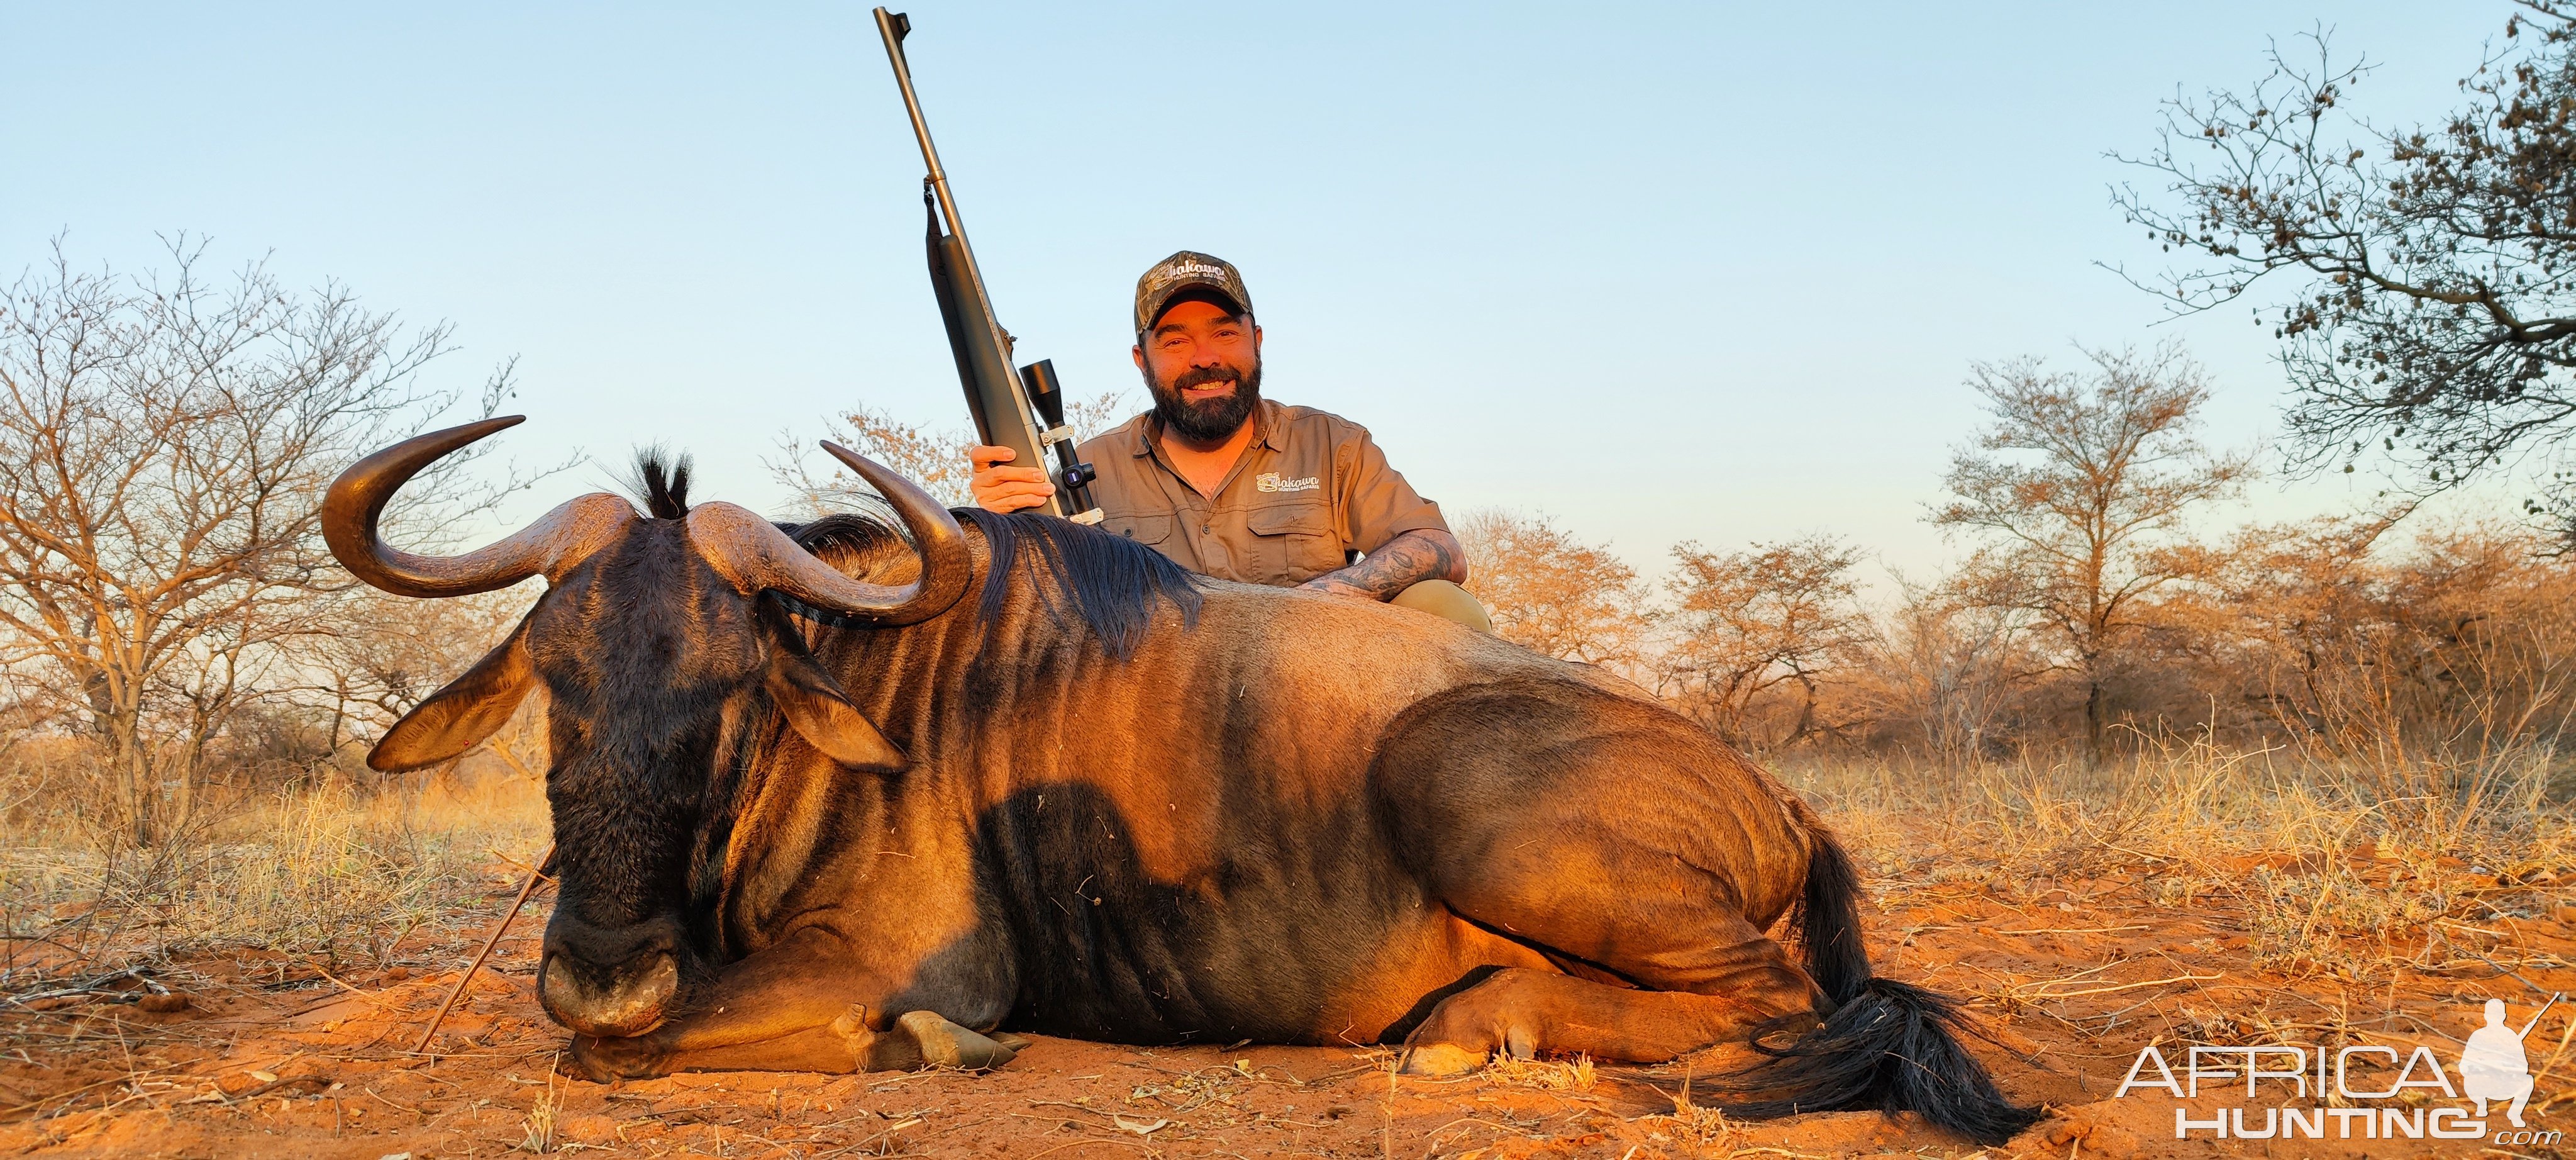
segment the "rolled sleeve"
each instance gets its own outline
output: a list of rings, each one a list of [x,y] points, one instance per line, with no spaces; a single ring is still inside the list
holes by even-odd
[[[1403,476],[1389,465],[1383,453],[1366,430],[1351,424],[1348,435],[1337,444],[1335,476],[1341,492],[1334,498],[1348,547],[1361,552],[1373,552],[1404,532],[1427,529],[1449,532],[1437,504],[1420,496]]]

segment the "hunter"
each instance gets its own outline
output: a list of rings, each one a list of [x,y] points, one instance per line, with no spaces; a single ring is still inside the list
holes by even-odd
[[[1215,578],[1275,586],[1298,586],[1347,597],[1392,602],[1490,632],[1486,611],[1460,585],[1468,576],[1465,553],[1433,502],[1421,497],[1387,461],[1364,427],[1336,415],[1261,398],[1261,331],[1237,268],[1205,253],[1180,251],[1151,267],[1134,291],[1135,360],[1153,397],[1154,409],[1081,444],[1080,457],[1099,472],[1091,492],[1104,513],[1101,528],[1148,545],[1186,568]],[[1041,505],[1055,490],[1044,469],[1012,463],[1014,452],[1002,446],[971,447],[973,498],[984,510],[1007,512]]]

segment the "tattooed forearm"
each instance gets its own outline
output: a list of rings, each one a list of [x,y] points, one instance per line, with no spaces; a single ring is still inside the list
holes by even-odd
[[[1424,529],[1405,532],[1370,553],[1355,565],[1311,579],[1303,587],[1382,601],[1390,599],[1412,585],[1432,578],[1463,582],[1466,577],[1465,556],[1460,543],[1447,531]]]

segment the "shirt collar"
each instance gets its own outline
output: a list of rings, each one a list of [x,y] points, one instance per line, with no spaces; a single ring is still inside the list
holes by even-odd
[[[1281,404],[1264,397],[1257,403],[1254,419],[1257,423],[1254,444],[1266,447],[1275,452],[1283,450],[1279,442],[1283,408]]]

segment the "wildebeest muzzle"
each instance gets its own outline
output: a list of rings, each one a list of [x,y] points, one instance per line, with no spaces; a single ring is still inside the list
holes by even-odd
[[[580,1034],[606,1038],[628,1037],[651,1032],[667,1018],[680,990],[680,927],[674,918],[662,917],[623,927],[599,927],[583,921],[564,908],[557,911],[546,932],[539,987],[540,1003],[554,1021]]]

